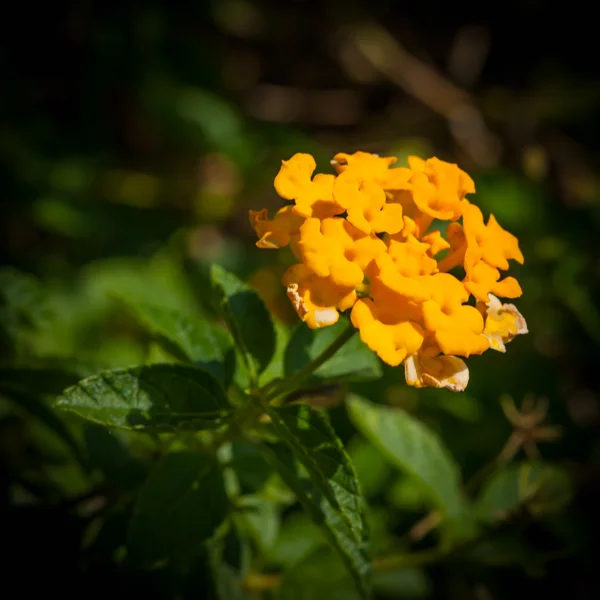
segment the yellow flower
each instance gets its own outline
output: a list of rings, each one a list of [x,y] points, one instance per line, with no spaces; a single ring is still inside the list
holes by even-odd
[[[472,179],[455,165],[433,158],[425,160],[410,156],[409,167],[390,167],[397,159],[361,152],[336,154],[332,163],[337,174],[315,174],[315,160],[308,154],[297,154],[283,163],[274,183],[279,195],[296,203],[280,210],[271,221],[266,211],[250,212],[250,220],[259,238],[258,247],[277,248],[289,245],[300,263],[289,268],[282,280],[298,316],[313,329],[337,323],[340,312],[351,310],[351,322],[359,331],[361,340],[390,366],[404,365],[408,385],[442,387],[455,391],[464,391],[470,377],[464,358],[491,348],[504,352],[509,341],[528,330],[524,319],[513,304],[502,304],[497,297],[514,298],[523,293],[515,277],[500,277],[511,261],[524,262],[517,238],[501,227],[492,214],[486,224],[481,210],[465,198],[476,190]],[[445,229],[432,229],[434,220],[450,221]],[[462,282],[451,271],[457,266],[465,270]],[[476,307],[469,303],[473,295],[477,301]]]
[[[293,213],[291,206],[286,206],[279,210],[271,221],[268,218],[268,212],[266,208],[260,211],[250,211],[250,221],[252,226],[255,230],[259,239],[256,245],[260,248],[275,249],[287,246],[299,237],[299,231],[304,219]]]
[[[355,287],[362,283],[365,276],[364,272],[373,258],[385,251],[385,244],[375,236],[366,236],[349,222],[340,218],[330,218],[321,220],[314,218],[308,218],[300,228],[300,239],[298,244],[303,263],[319,277],[330,277],[337,285]]]
[[[421,237],[421,241],[429,246],[427,252],[430,257],[434,257],[442,251],[451,248],[450,243],[442,237],[440,230],[435,230],[422,236]]]
[[[407,277],[415,277],[421,275],[428,275],[437,272],[437,262],[431,255],[431,245],[425,242],[421,242],[412,235],[408,235],[405,241],[400,241],[396,238],[392,237],[389,242],[388,249],[388,253],[394,262],[399,273]]]
[[[315,329],[336,323],[339,318],[338,310],[345,311],[352,307],[356,301],[357,295],[353,288],[338,286],[329,278],[321,278],[317,276],[301,263],[288,268],[281,281],[287,288],[287,294],[300,318],[311,328]]]
[[[343,207],[347,212],[347,220],[366,234],[385,232],[392,234],[400,231],[404,225],[402,218],[402,205],[386,203],[386,195],[384,191],[377,183],[368,179],[360,180],[350,171],[345,171],[337,177],[333,187],[333,197],[337,204]]]
[[[499,282],[500,274],[498,269],[489,265],[481,260],[473,264],[468,263],[466,258],[465,263],[466,276],[464,280],[465,288],[480,301],[487,302],[489,291],[504,298],[516,298],[522,295],[522,290],[517,280],[512,277],[507,277]]]
[[[461,202],[467,194],[476,192],[473,180],[455,165],[440,160],[434,157],[425,161],[417,157],[411,156],[408,160],[413,173],[410,184],[416,206],[424,213],[441,220],[457,220],[461,215]]]
[[[441,273],[429,277],[427,281],[431,294],[431,299],[423,303],[423,321],[426,329],[434,334],[434,338],[438,346],[443,353],[449,355],[458,355],[467,357],[471,354],[480,354],[489,348],[489,342],[483,334],[484,324],[481,314],[475,307],[463,304],[469,297],[462,284],[453,276],[445,273]]]
[[[343,213],[344,209],[334,202],[332,196],[332,190],[335,179],[334,175],[318,174],[311,180],[316,164],[313,157],[307,154],[297,153],[289,161],[283,161],[279,172],[274,181],[274,186],[278,194],[283,198],[289,200],[295,200],[295,205],[292,210],[296,214],[306,218],[311,217],[324,218]]]
[[[388,291],[393,295],[397,295],[396,302],[404,298],[413,302],[422,302],[430,298],[430,293],[425,282],[426,278],[406,276],[399,272],[398,268],[389,254],[384,254],[375,259],[375,267],[372,269],[371,282],[371,290],[377,294],[377,290],[382,288]]]
[[[340,174],[345,173],[360,181],[370,180],[377,184],[381,189],[388,190],[399,190],[406,189],[408,181],[412,175],[411,169],[403,167],[390,169],[389,167],[397,161],[397,157],[380,157],[374,154],[359,151],[352,154],[340,153],[336,154],[331,162],[336,171]]]
[[[464,265],[466,273],[465,286],[480,301],[487,302],[489,291],[502,297],[515,298],[521,295],[522,291],[516,279],[509,277],[501,281],[499,269],[505,270],[509,268],[508,259],[514,259],[523,264],[523,256],[519,248],[517,239],[498,224],[492,214],[486,226],[480,208],[467,201],[463,201],[463,226],[465,235],[466,249],[464,260]]]
[[[402,319],[402,315],[395,311],[391,313],[380,309],[372,300],[364,299],[357,301],[352,310],[351,317],[352,324],[359,330],[361,339],[366,344],[385,362],[392,366],[397,366],[409,355],[417,351],[423,342],[424,337],[421,327],[416,323]]]
[[[448,225],[446,232],[446,236],[449,247],[449,251],[447,255],[438,262],[438,269],[442,272],[446,272],[453,268],[463,264],[467,247],[466,239],[462,225],[458,223],[454,222]]]

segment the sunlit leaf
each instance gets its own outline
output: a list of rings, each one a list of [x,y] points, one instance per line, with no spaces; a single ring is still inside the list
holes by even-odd
[[[66,390],[56,399],[56,406],[75,413],[87,419],[106,426],[129,429],[173,431],[179,429],[200,429],[217,426],[227,410],[227,401],[219,383],[206,371],[181,365],[165,365],[157,364],[108,371],[82,380]]]
[[[284,480],[289,485],[314,521],[321,526],[326,536],[340,555],[363,597],[369,597],[371,568],[368,552],[368,528],[366,520],[366,506],[354,468],[338,437],[324,414],[305,405],[292,405],[281,408],[274,408],[265,404],[263,407],[271,419],[273,426],[289,449],[290,455],[281,448],[275,451],[264,445],[265,455]]]
[[[232,274],[217,265],[213,265],[211,272],[212,281],[219,297],[221,310],[251,377],[255,377],[268,366],[275,352],[276,342],[275,330],[269,313],[263,301],[256,291],[252,289]]]
[[[407,473],[426,489],[434,505],[441,510],[447,520],[456,523],[464,521],[466,510],[465,500],[461,491],[461,479],[459,470],[451,455],[437,436],[422,423],[401,409],[374,404],[357,396],[352,396],[347,399],[349,415],[354,424],[383,454],[393,465]]]
[[[264,385],[273,379],[283,377],[284,373],[284,364],[286,348],[290,338],[290,330],[275,320],[274,325],[276,341],[274,353],[271,360],[266,368],[260,375],[259,384]]]
[[[363,381],[374,380],[380,378],[382,374],[380,361],[374,353],[361,341],[359,336],[355,335],[329,360],[319,368],[315,372],[306,382],[308,385],[326,382]],[[309,329],[304,323],[299,323],[293,332],[286,349],[284,363],[285,376],[289,376],[300,370],[324,351],[340,334],[348,325],[344,318],[334,325],[316,330]]]
[[[226,370],[226,360],[228,352],[233,346],[227,333],[214,324],[193,315],[185,315],[177,311],[146,303],[131,303],[131,307],[139,319],[150,331],[163,337],[176,346],[184,353],[186,358],[198,366],[208,371],[220,380],[225,382]]]

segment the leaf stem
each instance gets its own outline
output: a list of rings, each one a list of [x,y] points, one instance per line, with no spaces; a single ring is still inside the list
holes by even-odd
[[[336,354],[338,350],[350,340],[357,331],[350,322],[344,331],[319,355],[301,369],[282,382],[266,395],[266,399],[275,405],[279,399],[289,393],[296,390],[302,382],[312,375],[316,370]],[[265,387],[261,391],[265,392]]]
[[[237,410],[225,428],[215,435],[210,444],[210,447],[215,450],[224,444],[239,436],[244,426],[248,421],[257,416],[262,412],[260,406],[256,401],[255,397],[249,397],[244,405]]]

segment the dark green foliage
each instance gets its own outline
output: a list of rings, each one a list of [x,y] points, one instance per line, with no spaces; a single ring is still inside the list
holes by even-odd
[[[259,2],[255,0],[222,0],[196,3],[120,3],[119,8],[92,3],[11,4],[4,16],[0,128],[0,549],[5,556],[0,597],[35,597],[41,585],[65,598],[172,600],[351,600],[373,594],[374,599],[599,597],[597,567],[599,419],[597,365],[600,354],[599,202],[597,53],[592,48],[595,24],[583,7],[524,3],[498,11],[452,4]],[[412,154],[458,162],[476,181],[477,203],[519,238],[526,262],[510,267],[525,292],[515,303],[527,319],[530,333],[511,342],[506,352],[468,358],[471,379],[465,393],[406,387],[402,368],[384,366],[356,335],[294,390],[284,387],[345,329],[347,314],[334,326],[314,331],[299,322],[280,282],[286,268],[298,260],[290,251],[257,249],[247,210],[268,208],[270,218],[284,204],[272,188],[281,161],[300,151],[314,154],[320,172],[329,172],[331,155],[361,149],[405,160]],[[520,445],[498,399],[507,394],[519,405],[528,394],[550,401],[537,444]]]

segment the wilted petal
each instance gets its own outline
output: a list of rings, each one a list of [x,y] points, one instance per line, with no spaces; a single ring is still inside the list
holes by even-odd
[[[506,352],[505,344],[509,342],[517,336],[528,333],[527,323],[524,317],[513,304],[502,304],[498,298],[492,294],[489,294],[490,299],[486,306],[486,316],[484,334],[489,340],[491,348],[501,352]]]
[[[282,283],[287,287],[287,294],[300,318],[311,328],[315,329],[334,324],[339,318],[339,312],[351,308],[357,300],[357,295],[354,289],[337,285],[331,278],[318,277],[303,264],[296,264],[289,268],[283,276]]]
[[[469,372],[466,363],[461,359],[455,356],[440,356],[433,358],[428,358],[413,354],[406,359],[405,363],[405,376],[407,384],[419,388],[429,386],[439,388],[446,388],[452,391],[457,392],[464,391],[468,384],[469,378]]]

